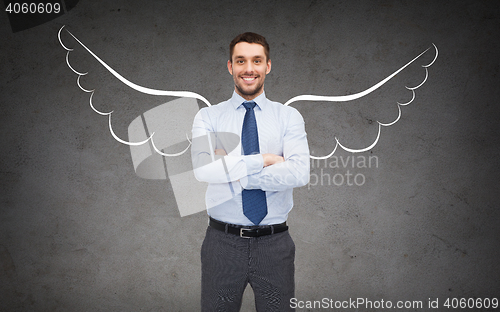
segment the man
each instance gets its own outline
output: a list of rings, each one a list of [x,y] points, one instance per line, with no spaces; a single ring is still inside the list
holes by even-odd
[[[209,183],[206,195],[206,204],[210,222],[201,250],[202,272],[202,311],[239,311],[244,290],[249,282],[254,292],[257,311],[290,311],[290,300],[294,295],[294,268],[295,246],[289,234],[286,219],[293,205],[292,191],[294,187],[306,185],[309,181],[309,152],[303,118],[295,109],[267,99],[264,92],[265,77],[271,70],[271,61],[269,55],[269,46],[264,37],[254,33],[244,33],[236,37],[230,44],[230,57],[227,63],[229,73],[233,76],[235,89],[230,100],[200,110],[194,119],[192,155],[194,172],[197,179]]]

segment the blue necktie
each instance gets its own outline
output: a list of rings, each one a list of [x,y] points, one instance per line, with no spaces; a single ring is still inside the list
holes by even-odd
[[[251,101],[242,103],[246,109],[246,112],[244,118],[241,138],[244,155],[260,154],[257,125],[254,112],[255,102]],[[242,191],[242,196],[243,212],[246,217],[256,225],[258,225],[264,218],[267,214],[267,210],[266,193],[260,189],[246,190],[246,189]]]

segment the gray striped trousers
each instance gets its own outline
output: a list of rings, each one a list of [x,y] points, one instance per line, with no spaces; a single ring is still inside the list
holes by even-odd
[[[258,311],[294,311],[290,307],[290,300],[294,295],[294,269],[295,245],[288,231],[254,238],[243,238],[208,227],[201,251],[202,275],[202,311],[232,312],[240,310],[243,292],[248,283],[255,293],[255,305]]]

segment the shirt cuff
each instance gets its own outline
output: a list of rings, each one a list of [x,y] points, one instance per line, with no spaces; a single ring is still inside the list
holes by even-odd
[[[247,169],[247,176],[240,178],[240,184],[243,189],[246,189],[250,181],[249,182],[249,177],[252,175],[259,173],[263,168],[264,163],[262,154],[257,154],[255,155],[249,155],[245,157],[245,162]]]

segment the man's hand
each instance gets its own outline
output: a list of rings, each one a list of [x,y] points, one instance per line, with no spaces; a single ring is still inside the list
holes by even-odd
[[[227,154],[225,150],[223,149],[215,149],[214,153],[216,154],[214,155],[224,156],[228,155]]]
[[[267,153],[266,154],[262,154],[264,162],[264,167],[266,167],[275,164],[280,163],[285,161],[283,157],[275,154]],[[226,156],[227,154],[225,150],[223,149],[215,149],[214,152],[215,155],[222,156]]]
[[[267,153],[266,154],[262,154],[264,161],[264,167],[275,164],[280,163],[285,161],[283,157],[275,154]]]

